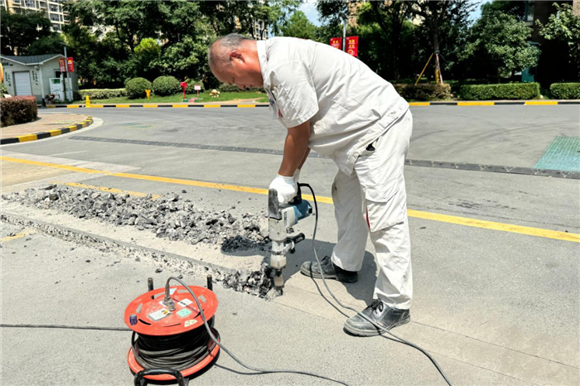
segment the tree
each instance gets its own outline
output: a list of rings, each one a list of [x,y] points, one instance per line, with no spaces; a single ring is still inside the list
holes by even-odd
[[[570,53],[569,58],[570,62],[575,68],[577,77],[580,77],[580,17],[574,14],[572,6],[568,4],[561,4],[553,3],[557,10],[555,14],[550,15],[548,22],[544,27],[538,20],[537,25],[541,28],[540,33],[546,40],[558,40],[565,43],[568,47]]]
[[[316,40],[317,34],[317,27],[312,23],[309,20],[306,16],[302,11],[295,11],[292,15],[280,28],[283,36],[288,36],[300,38],[305,39]]]
[[[392,1],[390,2],[369,2],[360,7],[357,22],[362,25],[376,23],[382,32],[382,39],[386,46],[382,49],[389,52],[387,60],[389,64],[386,74],[387,78],[392,79],[398,79],[400,75],[399,63],[402,56],[410,54],[408,51],[403,53],[401,47],[408,47],[409,43],[408,39],[403,46],[403,35],[409,36],[409,32],[413,27],[408,21],[411,15],[412,7],[412,3],[404,1]]]
[[[64,40],[61,34],[56,33],[52,34],[52,35],[40,38],[34,42],[23,51],[27,55],[38,55],[60,53],[63,51],[63,44]]]
[[[506,14],[514,16],[519,20],[524,20],[529,2],[525,1],[513,1],[499,0],[495,0],[489,3],[484,3],[482,6],[482,14],[483,10],[496,11]]]
[[[22,13],[14,14],[4,8],[0,8],[0,27],[1,41],[0,50],[3,55],[21,55],[25,53],[26,49],[38,39],[51,36],[54,34],[50,29],[52,24],[49,19],[46,18],[42,12],[23,11]]]
[[[221,36],[229,33],[236,32],[249,35],[255,38],[264,38],[266,32],[270,27],[275,34],[280,33],[280,26],[286,19],[288,15],[298,9],[301,2],[297,0],[259,0],[243,1],[227,0],[225,1],[208,1],[200,2],[200,8],[203,14],[207,16],[216,35]],[[258,22],[258,28],[255,27]]]
[[[474,25],[471,30],[469,42],[466,50],[471,58],[474,68],[481,72],[483,76],[510,77],[517,71],[536,66],[539,55],[539,49],[529,44],[528,41],[532,33],[531,28],[523,21],[518,20],[515,16],[507,14],[490,7],[483,7],[481,17]]]
[[[439,53],[444,60],[442,67],[448,71],[452,71],[457,59],[461,54],[462,49],[469,25],[469,16],[476,5],[467,0],[450,0],[446,1],[428,0],[420,0],[412,3],[412,13],[416,16],[420,18],[422,22],[417,29],[417,43],[419,47],[418,54],[425,60],[433,53]]]

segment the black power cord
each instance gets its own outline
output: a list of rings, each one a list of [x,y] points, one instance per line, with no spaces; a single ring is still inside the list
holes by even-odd
[[[328,287],[324,274],[321,269],[321,274],[324,285],[334,300],[342,307],[352,311],[359,315],[376,327],[380,331],[384,332],[392,336],[394,341],[410,346],[418,350],[428,357],[449,386],[453,386],[437,362],[427,351],[416,345],[404,339],[397,336],[389,331],[382,328],[369,318],[355,309],[343,304],[339,301]],[[313,188],[308,184],[299,184],[302,186],[308,187],[312,194],[315,208],[315,224],[313,233],[312,244],[313,251],[318,264],[322,265],[317,254],[315,244],[315,239],[317,230],[318,218],[318,210],[316,198]]]
[[[179,282],[192,296],[195,301],[208,334],[212,341],[216,344],[240,365],[250,370],[261,374],[284,373],[290,373],[310,376],[330,381],[347,386],[349,386],[348,384],[342,381],[310,372],[295,370],[278,369],[272,370],[264,369],[246,365],[227,349],[214,335],[206,318],[202,307],[197,296],[193,292],[181,279],[174,277],[170,277],[167,281],[167,285],[172,280]]]
[[[215,348],[215,342],[210,341],[210,337],[205,329],[198,328],[184,333],[166,336],[156,336],[133,333],[132,338],[132,346],[135,359],[144,369],[157,368],[169,368],[180,371],[188,369],[194,366],[208,356],[211,351]],[[213,332],[219,339],[219,335],[214,328]],[[210,318],[210,326],[212,321]]]

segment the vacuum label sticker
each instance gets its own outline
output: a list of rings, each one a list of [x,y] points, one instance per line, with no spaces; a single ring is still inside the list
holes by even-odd
[[[178,305],[183,306],[181,307],[185,307],[193,303],[190,299],[184,299],[179,302],[178,301]]]
[[[162,309],[160,310],[159,310],[149,314],[148,317],[153,320],[156,321],[157,321],[164,318],[170,314],[170,311],[167,309]]]
[[[192,312],[188,309],[184,308],[177,312],[177,316],[178,315],[181,317],[185,317],[191,314]]]
[[[188,327],[198,322],[196,321],[198,320],[193,319],[191,320],[189,320],[185,321],[184,326],[187,327]]]

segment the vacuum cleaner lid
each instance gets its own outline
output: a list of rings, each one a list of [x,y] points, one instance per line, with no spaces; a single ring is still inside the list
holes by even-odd
[[[175,303],[176,309],[171,312],[163,303],[165,288],[159,288],[140,295],[127,306],[124,316],[124,321],[128,327],[139,334],[162,336],[180,334],[203,326],[201,314],[195,301],[189,292],[182,286],[170,287],[171,297]],[[207,321],[215,315],[218,303],[216,295],[207,288],[196,286],[189,286],[200,302]]]

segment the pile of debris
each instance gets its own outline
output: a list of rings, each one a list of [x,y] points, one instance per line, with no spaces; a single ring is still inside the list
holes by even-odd
[[[269,248],[266,227],[259,224],[266,219],[253,214],[247,213],[237,217],[223,210],[219,212],[206,211],[196,207],[191,201],[175,194],[166,195],[153,200],[150,195],[145,197],[135,197],[128,194],[120,194],[97,192],[88,189],[51,185],[43,189],[28,189],[21,193],[12,193],[1,196],[6,200],[19,202],[25,205],[45,209],[56,209],[70,214],[78,218],[94,218],[119,226],[132,226],[140,230],[150,230],[158,237],[173,240],[181,240],[193,245],[200,243],[219,245],[224,252],[230,252],[254,249],[265,251]]]

